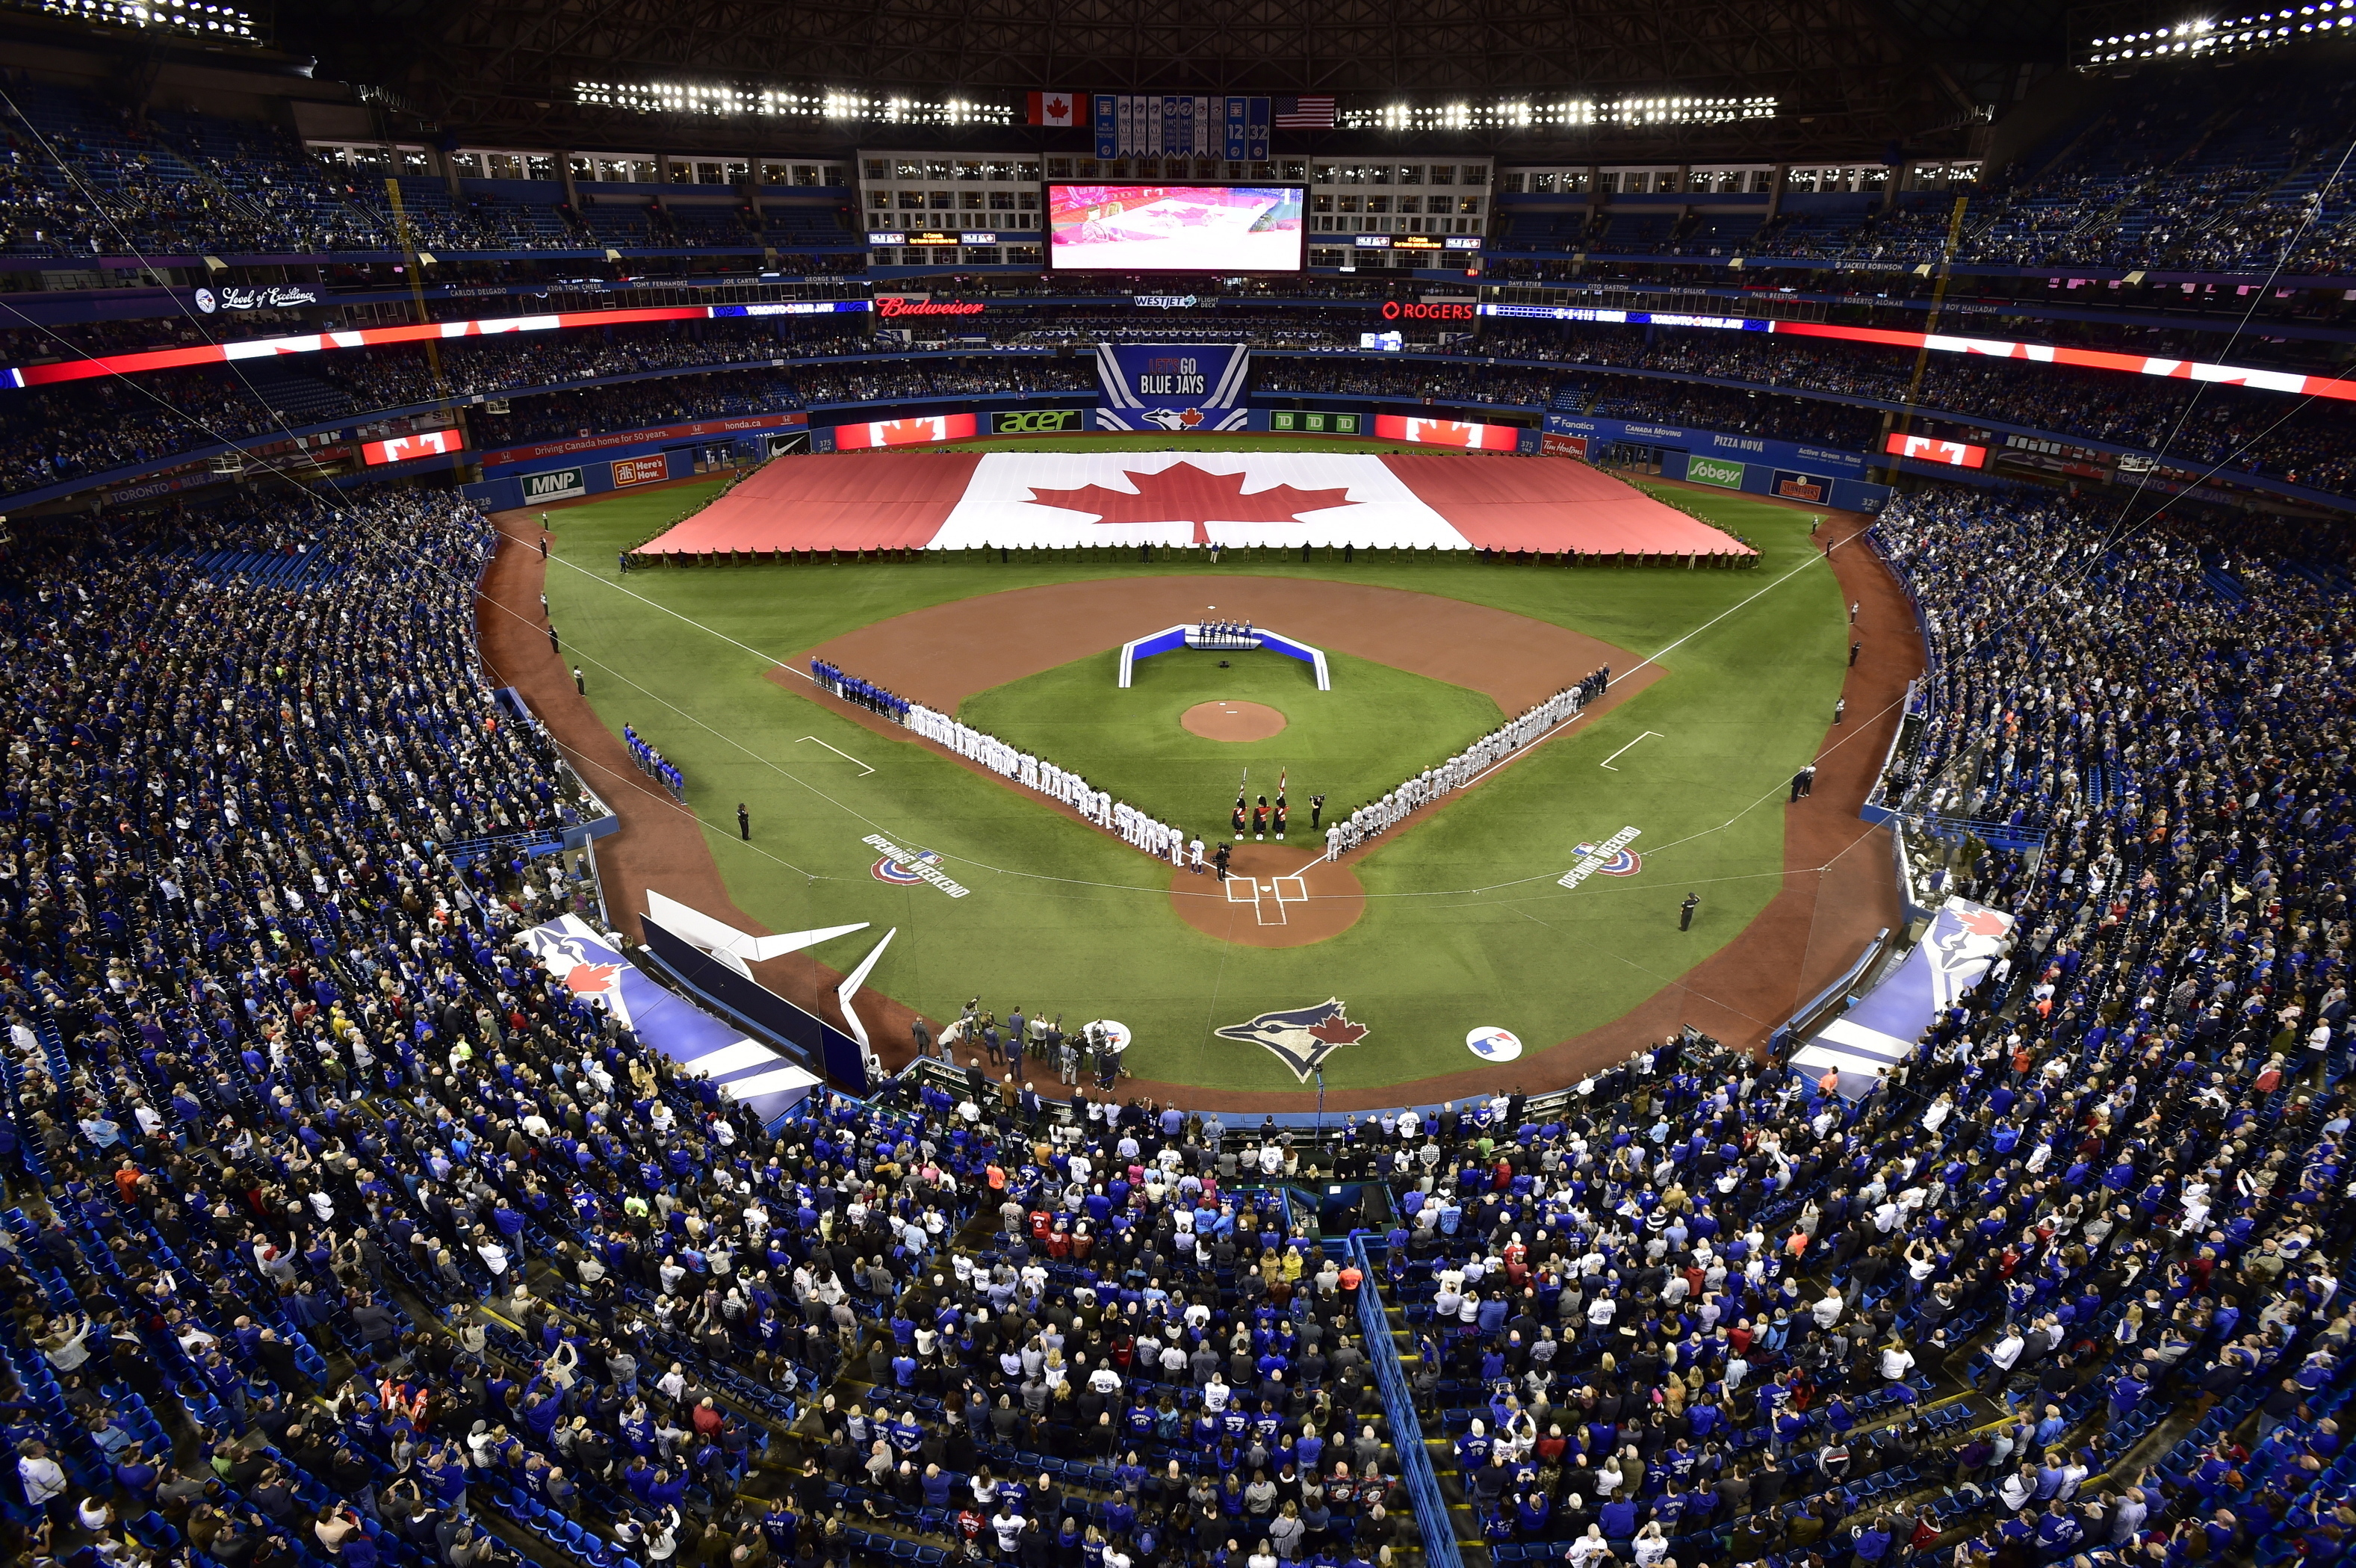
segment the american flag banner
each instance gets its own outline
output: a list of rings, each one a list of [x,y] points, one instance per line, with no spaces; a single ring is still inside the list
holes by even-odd
[[[1285,129],[1333,129],[1336,123],[1337,99],[1331,94],[1276,98],[1274,107],[1274,125]]]

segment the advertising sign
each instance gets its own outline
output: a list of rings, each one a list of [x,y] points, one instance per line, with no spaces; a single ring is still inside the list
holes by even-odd
[[[663,481],[669,478],[668,459],[660,455],[615,460],[611,463],[613,484],[617,489]]]
[[[989,412],[990,435],[1029,435],[1082,431],[1087,428],[1086,411],[1075,408],[997,410]]]
[[[1685,477],[1688,481],[1733,489],[1741,489],[1746,465],[1697,456],[1688,457]]]
[[[534,474],[521,476],[521,497],[526,506],[562,499],[578,498],[586,494],[584,468],[576,467]]]
[[[1542,455],[1568,456],[1584,460],[1590,456],[1588,437],[1558,435],[1549,433],[1544,435],[1541,447]]]
[[[1824,477],[1784,469],[1776,469],[1773,474],[1772,493],[1782,498],[1814,503],[1823,503],[1829,491],[1831,481]]]
[[[1321,411],[1272,410],[1269,413],[1269,427],[1271,432],[1346,435],[1354,436],[1361,434],[1362,416],[1355,413],[1331,413]]]

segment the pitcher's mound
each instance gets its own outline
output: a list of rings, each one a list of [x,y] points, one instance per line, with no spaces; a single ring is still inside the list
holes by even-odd
[[[1173,910],[1192,928],[1214,938],[1245,946],[1267,948],[1298,947],[1328,940],[1348,930],[1365,910],[1365,892],[1355,875],[1344,865],[1324,861],[1316,848],[1250,839],[1231,845],[1231,877],[1220,883],[1209,870],[1199,876],[1185,869],[1173,872],[1171,891]],[[1215,837],[1206,840],[1206,850],[1224,841]]]
[[[1268,738],[1288,727],[1285,716],[1277,709],[1255,703],[1214,701],[1196,704],[1181,714],[1182,727],[1197,736],[1223,742],[1248,742]]]

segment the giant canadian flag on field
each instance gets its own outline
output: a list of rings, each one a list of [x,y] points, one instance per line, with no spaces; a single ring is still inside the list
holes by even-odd
[[[644,548],[648,553],[1161,544],[1295,545],[1715,555],[1751,553],[1733,538],[1578,461],[1563,458],[1291,452],[1257,453],[1099,452],[884,453],[780,457]]]

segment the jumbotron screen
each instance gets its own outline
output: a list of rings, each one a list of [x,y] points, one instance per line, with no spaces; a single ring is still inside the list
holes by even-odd
[[[1304,188],[1296,187],[1050,184],[1047,188],[1051,269],[1077,272],[1300,272],[1304,265]]]

